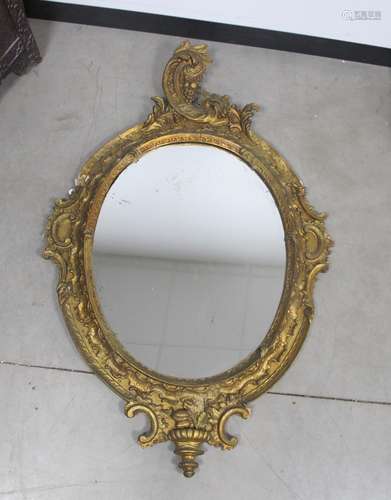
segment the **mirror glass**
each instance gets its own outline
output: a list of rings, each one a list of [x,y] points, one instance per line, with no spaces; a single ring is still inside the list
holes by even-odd
[[[273,321],[283,290],[285,270],[285,247],[283,226],[276,204],[270,192],[258,175],[236,156],[213,146],[185,144],[161,147],[144,155],[139,161],[125,169],[113,184],[106,196],[98,220],[94,238],[93,269],[97,294],[105,320],[125,349],[142,364],[165,375],[187,378],[195,378],[212,376],[232,367],[258,347]]]

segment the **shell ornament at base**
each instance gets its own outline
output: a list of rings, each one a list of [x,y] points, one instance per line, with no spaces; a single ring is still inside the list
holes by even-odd
[[[125,414],[130,418],[139,413],[143,413],[149,418],[150,424],[149,430],[139,436],[138,443],[143,447],[148,447],[158,443],[169,441],[175,444],[174,453],[179,456],[178,466],[186,477],[190,478],[194,475],[199,465],[196,460],[198,456],[204,454],[203,443],[215,446],[225,450],[233,449],[238,441],[237,437],[231,435],[226,432],[225,427],[227,421],[233,414],[247,420],[251,410],[242,404],[226,408],[222,407],[219,412],[214,408],[214,418],[210,418],[206,429],[204,418],[200,418],[204,412],[197,416],[189,409],[183,408],[159,411],[158,408],[130,402],[125,405]]]

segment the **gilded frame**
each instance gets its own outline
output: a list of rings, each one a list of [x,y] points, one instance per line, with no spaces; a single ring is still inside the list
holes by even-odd
[[[273,148],[251,130],[251,119],[258,106],[250,103],[241,109],[230,102],[229,97],[210,94],[201,90],[200,81],[210,61],[206,46],[183,42],[167,63],[163,76],[164,97],[154,97],[154,108],[145,121],[121,133],[98,150],[83,166],[69,197],[57,201],[49,218],[46,231],[47,245],[42,255],[55,261],[59,268],[58,299],[69,330],[80,351],[94,371],[125,401],[125,414],[130,417],[142,411],[149,417],[151,424],[149,431],[139,436],[138,443],[144,447],[167,441],[174,441],[176,454],[180,456],[179,466],[186,477],[192,477],[197,467],[196,457],[203,453],[202,443],[230,450],[237,444],[237,438],[225,432],[226,420],[235,414],[247,419],[250,413],[247,403],[259,396],[274,384],[293,361],[307,333],[314,312],[313,289],[317,273],[326,271],[328,256],[332,242],[325,229],[325,215],[315,211],[307,202],[303,185],[287,163]],[[104,198],[110,187],[123,170],[153,149],[174,143],[198,143],[218,147],[238,156],[262,178],[272,192],[280,212],[285,232],[287,262],[284,289],[276,315],[269,331],[257,350],[233,368],[219,375],[203,379],[179,379],[158,374],[141,365],[124,351],[105,321],[96,294],[92,271],[92,248],[95,227]]]

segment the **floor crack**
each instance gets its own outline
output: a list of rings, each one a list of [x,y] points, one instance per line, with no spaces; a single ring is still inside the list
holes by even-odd
[[[363,399],[328,396],[286,392],[268,391],[265,394],[274,396],[302,398],[343,402],[358,404],[369,404],[376,405],[391,406],[391,402],[378,400],[369,400]],[[90,370],[75,369],[58,367],[34,364],[8,361],[4,360],[0,360],[0,365],[5,365],[9,366],[33,368],[51,370],[81,374],[94,375],[94,372]]]

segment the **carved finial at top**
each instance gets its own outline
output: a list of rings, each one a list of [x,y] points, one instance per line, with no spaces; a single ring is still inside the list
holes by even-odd
[[[237,106],[231,103],[229,97],[212,94],[201,90],[200,84],[207,67],[212,61],[209,56],[207,45],[193,45],[188,41],[184,41],[175,51],[172,57],[168,62],[163,73],[163,87],[168,103],[175,112],[188,119],[200,123],[207,123],[217,126],[227,126],[231,132],[236,133],[243,132],[250,136],[251,117],[260,108],[255,104],[248,104],[241,109]]]
[[[175,108],[182,105],[191,105],[198,99],[200,90],[200,83],[208,65],[212,62],[208,54],[208,50],[206,45],[191,45],[189,41],[185,41],[176,49],[173,56],[167,64],[163,76],[163,88],[170,104]]]

